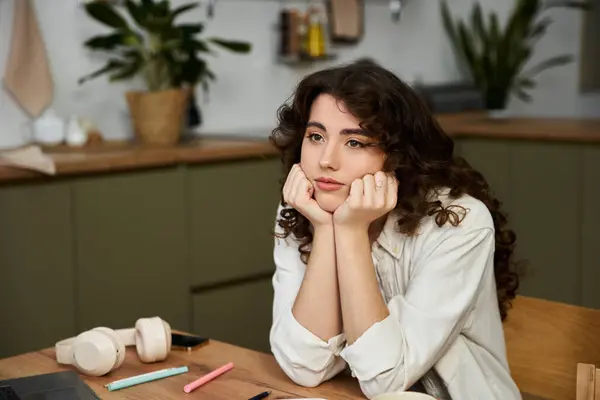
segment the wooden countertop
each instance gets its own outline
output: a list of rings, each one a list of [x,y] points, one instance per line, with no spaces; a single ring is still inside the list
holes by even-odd
[[[497,139],[509,139],[568,142],[600,143],[600,119],[547,118],[491,118],[481,113],[466,113],[464,114],[451,114],[438,116],[439,123],[448,134],[453,137],[475,137]]]
[[[258,158],[277,155],[276,149],[267,140],[217,139],[199,139],[191,142],[171,147],[146,147],[126,142],[110,142],[79,149],[75,149],[62,146],[43,149],[44,153],[53,159],[56,166],[56,176],[67,176],[81,174],[102,173],[132,170],[175,165],[180,164],[191,164],[215,161],[221,161],[248,158]],[[53,176],[46,176],[39,172],[4,166],[0,166],[0,182],[36,178],[44,178],[51,179]]]
[[[62,176],[132,170],[181,164],[188,164],[257,157],[276,156],[276,150],[266,139],[205,136],[200,139],[171,147],[152,147],[146,148],[126,142],[111,142],[81,149],[70,149],[65,147],[45,148],[43,152],[52,158],[56,166],[56,176]],[[438,120],[445,131],[452,137],[474,137],[494,139],[528,140],[562,142],[600,143],[600,119],[593,120],[548,118],[519,118],[493,119],[482,113],[455,114],[439,115]],[[45,176],[38,172],[8,167],[0,166],[0,182],[13,181],[35,178],[52,179],[52,176]]]

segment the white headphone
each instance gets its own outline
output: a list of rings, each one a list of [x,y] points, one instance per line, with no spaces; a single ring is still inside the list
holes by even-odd
[[[137,320],[134,328],[115,330],[105,327],[97,327],[79,334],[78,336],[58,341],[55,346],[56,359],[59,364],[74,365],[81,373],[92,376],[101,376],[121,366],[125,357],[125,347],[135,345],[139,359],[145,363],[152,363],[166,359],[171,349],[171,328],[167,322],[158,317],[142,318]]]

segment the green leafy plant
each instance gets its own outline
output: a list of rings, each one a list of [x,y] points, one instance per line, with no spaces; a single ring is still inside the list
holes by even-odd
[[[177,17],[198,6],[198,3],[188,3],[172,9],[169,0],[126,0],[123,7],[114,5],[105,1],[93,1],[85,4],[86,13],[95,20],[111,28],[112,32],[92,37],[84,42],[84,46],[92,50],[110,52],[111,56],[103,67],[79,79],[80,84],[105,74],[109,74],[109,81],[117,81],[131,78],[141,74],[149,91],[157,91],[201,84],[204,90],[208,90],[209,81],[217,79],[214,72],[209,69],[206,59],[200,56],[215,54],[211,46],[215,45],[233,52],[248,53],[251,49],[251,43],[212,37],[200,40],[199,36],[203,31],[204,25],[200,23],[190,24],[176,24]],[[130,24],[126,18],[120,12],[125,10],[134,24]]]
[[[545,60],[525,70],[524,69],[532,54],[534,45],[546,32],[552,21],[549,17],[544,15],[549,9],[558,8],[588,9],[588,4],[584,1],[563,1],[517,0],[504,27],[500,27],[498,16],[492,11],[485,17],[479,2],[475,4],[470,15],[470,23],[462,20],[453,21],[446,0],[442,0],[441,13],[444,27],[457,54],[467,67],[476,85],[482,93],[487,109],[501,109],[505,107],[511,92],[522,100],[528,102],[532,99],[528,91],[536,86],[535,76],[547,69],[567,64],[573,61],[573,57],[568,54],[558,55]]]

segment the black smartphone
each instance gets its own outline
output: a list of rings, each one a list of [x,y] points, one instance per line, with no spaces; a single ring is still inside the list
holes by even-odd
[[[181,349],[186,350],[192,350],[197,348],[208,343],[209,339],[202,337],[193,335],[189,335],[176,333],[172,333],[172,347]]]

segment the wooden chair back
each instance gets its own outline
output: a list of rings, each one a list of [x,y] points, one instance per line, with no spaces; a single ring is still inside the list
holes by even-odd
[[[600,310],[598,310],[529,297],[517,296],[504,324],[505,335],[509,365],[512,375],[521,391],[549,399],[563,400],[576,399],[577,370],[579,363],[600,365]]]
[[[579,363],[577,366],[577,371],[576,394],[577,392],[576,400],[600,400],[600,369],[597,369],[594,364]]]

